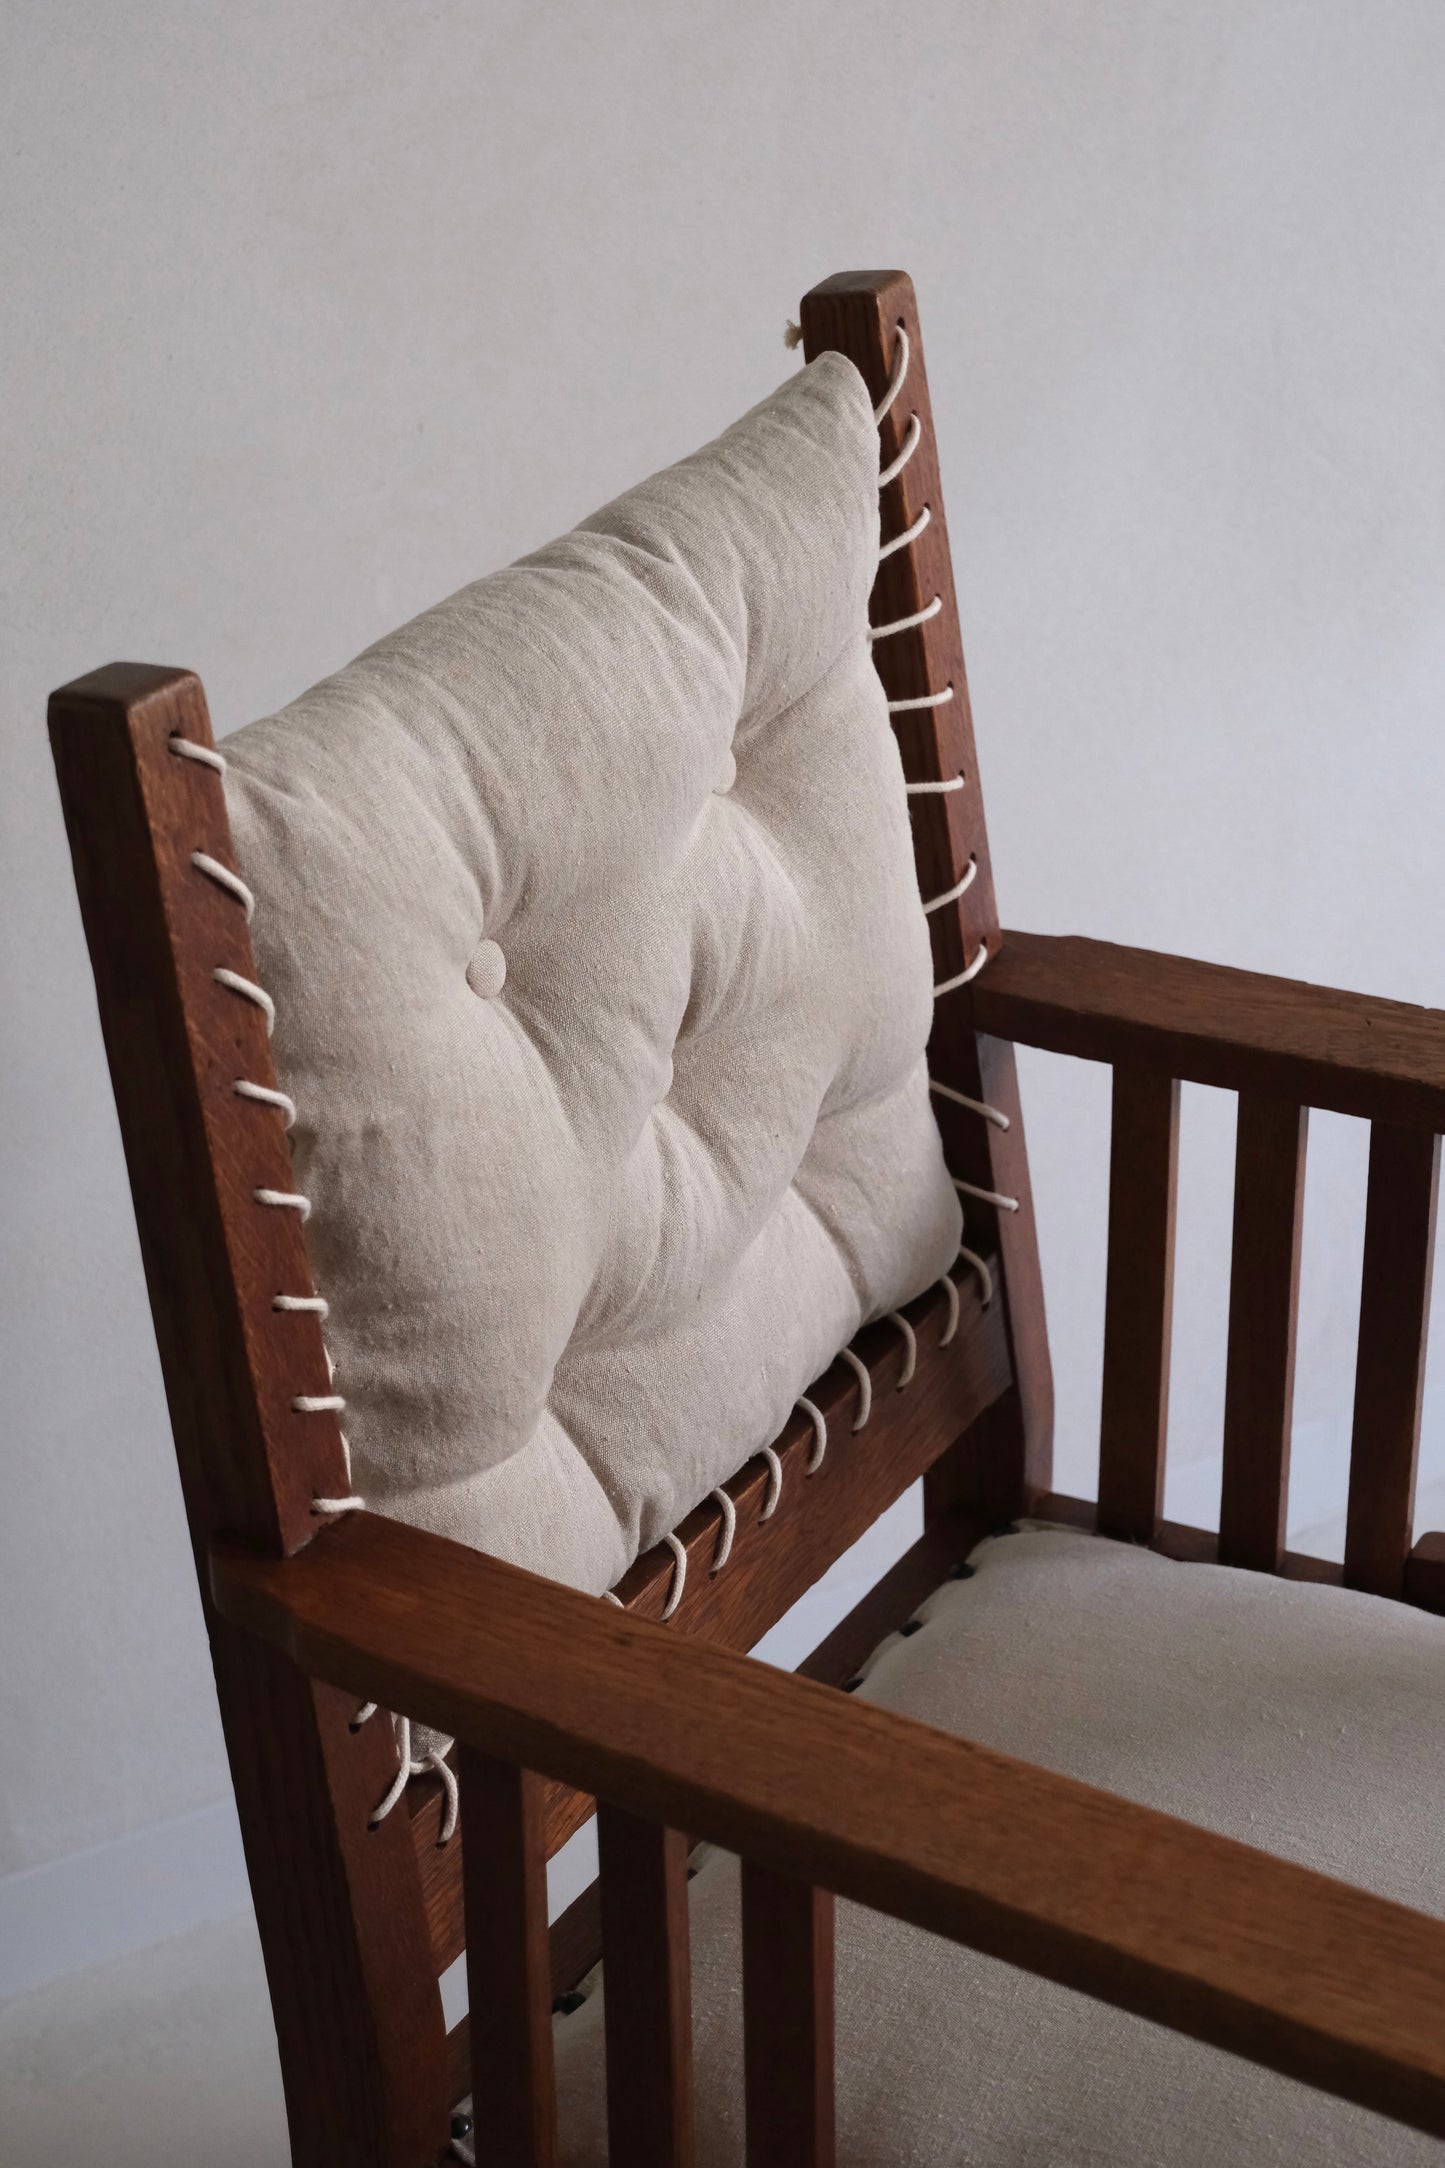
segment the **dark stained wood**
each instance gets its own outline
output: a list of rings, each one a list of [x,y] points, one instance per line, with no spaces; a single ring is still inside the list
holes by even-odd
[[[1222,1562],[1277,1573],[1285,1545],[1308,1112],[1295,1104],[1241,1093],[1238,1109],[1219,1557]]]
[[[1410,1549],[1435,1237],[1440,1138],[1376,1121],[1371,1133],[1345,1555],[1346,1584],[1382,1595],[1399,1596]]]
[[[1162,1516],[1172,1316],[1179,1096],[1178,1082],[1155,1072],[1116,1066],[1113,1081],[1108,1241],[1100,1444],[1099,1531],[1146,1544],[1152,1539]]]
[[[837,1361],[809,1391],[827,1421],[829,1443],[823,1462],[811,1476],[804,1472],[815,1442],[809,1418],[795,1411],[776,1443],[785,1473],[778,1508],[767,1522],[759,1520],[769,1484],[765,1463],[753,1460],[727,1487],[737,1506],[738,1532],[729,1564],[718,1575],[710,1572],[721,1515],[709,1501],[678,1525],[689,1561],[682,1602],[670,1624],[739,1647],[749,1646],[784,1615],[801,1594],[913,1483],[975,1417],[1009,1387],[1009,1358],[999,1310],[982,1306],[973,1272],[956,1270],[960,1309],[959,1329],[949,1347],[941,1346],[948,1305],[936,1288],[902,1310],[914,1326],[919,1354],[913,1381],[899,1391],[905,1351],[898,1329],[885,1321],[865,1329],[853,1343],[873,1378],[872,1414],[864,1430],[853,1432],[858,1388],[852,1369]],[[638,1616],[659,1618],[672,1584],[673,1554],[661,1546],[641,1557],[617,1587],[620,1598]]]
[[[292,1397],[329,1390],[316,1317],[272,1310],[273,1293],[312,1289],[297,1215],[257,1205],[255,1187],[294,1187],[280,1117],[233,1094],[236,1077],[274,1082],[262,1014],[214,982],[217,965],[256,977],[242,908],[190,863],[194,849],[234,865],[222,785],[215,772],[169,752],[171,734],[213,745],[201,685],[189,673],[118,664],[59,690],[50,703],[51,736],[131,1185],[261,1939],[274,2007],[294,2159],[300,2168],[384,2168],[433,2156],[446,2140],[444,2033],[412,1848],[403,1815],[367,1828],[396,1768],[395,1745],[384,1722],[350,1731],[354,1700],[307,1680],[286,1661],[214,1615],[204,1571],[210,1538],[223,1527],[276,1554],[309,1541],[318,1525],[309,1501],[345,1488],[335,1418],[295,1413]]]
[[[606,1803],[597,1810],[606,1994],[605,2017],[609,2159],[637,2168],[691,2168],[695,2153],[687,1871],[688,1840],[681,1832]]]
[[[934,1592],[992,1528],[981,1518],[945,1514],[928,1525],[923,1534],[797,1668],[798,1675],[838,1688],[847,1685],[879,1643],[907,1622],[921,1602]],[[594,1880],[573,1902],[551,1928],[552,1980],[554,1996],[575,1988],[603,1955],[599,1884]],[[581,1797],[556,1786],[557,1796]]]
[[[746,2168],[833,2168],[836,2160],[834,2042],[835,1908],[832,1894],[743,1860],[741,1870],[746,2140]]]
[[[727,1485],[739,1518],[733,1552],[722,1573],[711,1573],[721,1516],[716,1503],[707,1501],[681,1522],[678,1532],[689,1556],[684,1596],[668,1630],[701,1634],[732,1648],[750,1648],[870,1524],[934,1463],[983,1405],[1009,1386],[1009,1353],[999,1307],[983,1308],[971,1269],[959,1269],[959,1330],[947,1349],[939,1345],[947,1316],[946,1300],[935,1288],[902,1312],[914,1325],[919,1356],[913,1382],[899,1392],[904,1346],[896,1327],[885,1323],[866,1329],[855,1342],[873,1379],[873,1415],[863,1431],[852,1431],[858,1387],[852,1370],[838,1361],[810,1391],[828,1421],[829,1449],[813,1476],[804,1472],[815,1445],[810,1421],[796,1413],[778,1439],[784,1481],[776,1512],[762,1521],[770,1480],[762,1458],[750,1462]],[[463,1948],[461,1883],[463,1846],[437,1844],[441,1815],[440,1784],[435,1779],[413,1782],[408,1796],[436,1972],[445,1971]],[[618,1586],[620,1599],[637,1615],[659,1619],[671,1589],[674,1560],[669,1548],[661,1544],[641,1557]],[[592,1815],[593,1800],[556,1785],[547,1792],[547,1847],[549,1856]]]
[[[1433,1131],[1445,1130],[1445,1012],[1079,937],[1057,937],[1008,931],[1000,951],[973,989],[978,1026],[1014,1041],[1084,1058],[1154,1068],[1174,1077]]]
[[[975,863],[971,885],[959,900],[929,913],[936,984],[946,984],[999,941],[999,925],[921,333],[912,281],[901,271],[859,271],[831,277],[803,297],[800,316],[807,359],[833,348],[855,363],[876,406],[885,394],[903,333],[908,343],[908,373],[880,429],[880,465],[893,463],[917,424],[917,448],[880,498],[884,541],[910,528],[926,511],[929,521],[913,543],[881,560],[869,615],[875,627],[893,624],[939,601],[942,606],[927,623],[877,639],[873,657],[890,702],[952,693],[945,705],[896,712],[893,718],[906,777],[912,782],[965,779],[961,791],[911,798],[912,822],[920,891],[926,903],[949,893]],[[986,1045],[977,1035],[971,998],[978,981],[938,997],[929,1049],[930,1072],[937,1081],[997,1107],[1010,1119],[1005,1131],[940,1096],[935,1106],[951,1169],[978,1187],[1018,1198],[1020,1210],[1006,1213],[967,1198],[965,1240],[974,1250],[1001,1252],[1001,1290],[1019,1390],[1009,1410],[1019,1428],[996,1439],[988,1505],[1006,1513],[1021,1509],[1027,1491],[1050,1483],[1053,1395],[1038,1252],[1013,1051],[1002,1039]]]
[[[1434,1531],[1420,1538],[1414,1546],[1406,1565],[1403,1597],[1412,1605],[1439,1615],[1445,1615],[1445,1532]]]
[[[477,2150],[491,2168],[553,2168],[558,2158],[551,2008],[553,1997],[548,1929],[542,1780],[517,1766],[465,1747],[459,1754],[460,1822],[466,1848],[465,1904],[470,2056],[474,2120],[486,2143]]]
[[[1185,1563],[1207,1565],[1221,1564],[1218,1533],[1166,1520],[1161,1522],[1149,1546],[1159,1554]],[[1051,1492],[1038,1499],[1033,1510],[1039,1520],[1074,1528],[1087,1533],[1099,1533],[1097,1503]],[[1283,1578],[1336,1587],[1344,1585],[1343,1567],[1337,1562],[1319,1559],[1306,1554],[1285,1551],[1277,1570]]]
[[[632,1616],[423,1532],[357,1512],[289,1561],[218,1544],[211,1569],[218,1606],[237,1625],[275,1640],[297,1663],[347,1689],[413,1710],[420,1720],[613,1802],[630,1814],[686,1828],[767,1868],[828,1888],[1445,2137],[1445,1924],[1221,1837]]]
[[[169,752],[172,734],[213,746],[203,690],[190,673],[117,664],[55,692],[50,705],[50,732],[125,1147],[182,1478],[191,1516],[289,1551],[316,1531],[310,1500],[347,1489],[336,1417],[295,1412],[292,1398],[330,1392],[317,1316],[273,1311],[275,1293],[314,1294],[299,1214],[258,1205],[256,1188],[293,1189],[290,1155],[280,1114],[234,1095],[236,1078],[276,1085],[262,1011],[213,980],[216,966],[255,981],[256,968],[241,904],[190,864],[193,850],[235,865],[222,781],[214,771]]]

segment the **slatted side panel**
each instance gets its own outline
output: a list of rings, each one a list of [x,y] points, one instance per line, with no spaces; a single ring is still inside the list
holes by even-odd
[[[606,1993],[605,2009],[609,2158],[630,2168],[691,2168],[695,2155],[687,1887],[687,1839],[683,1834],[613,1807],[599,1804],[598,1823]]]
[[[1140,1543],[1152,1542],[1162,1518],[1171,1332],[1178,1159],[1179,1084],[1159,1072],[1120,1067],[1113,1074],[1108,1246],[1100,1446],[1098,1521],[1100,1533]]]
[[[747,2168],[833,2168],[836,2161],[834,2071],[834,1901],[831,1894],[744,1861],[742,1868],[744,2037]]]
[[[1238,1109],[1219,1554],[1222,1563],[1278,1573],[1284,1558],[1308,1111],[1288,1102],[1241,1092]]]
[[[1386,1596],[1401,1595],[1410,1551],[1437,1208],[1440,1140],[1427,1132],[1376,1122],[1371,1133],[1345,1557],[1346,1585]]]

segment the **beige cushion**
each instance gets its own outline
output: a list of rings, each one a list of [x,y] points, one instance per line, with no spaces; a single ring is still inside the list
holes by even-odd
[[[849,361],[826,355],[698,455],[637,488],[558,542],[444,602],[276,715],[228,738],[228,797],[242,869],[259,896],[253,931],[261,979],[276,1002],[276,1065],[296,1101],[295,1176],[315,1206],[308,1230],[360,1491],[379,1508],[598,1591],[779,1430],[796,1398],[865,1322],[925,1288],[955,1257],[960,1221],[929,1105],[923,1054],[932,1016],[929,942],[915,880],[901,767],[865,632],[878,543],[878,444],[866,390]]]
[[[1445,1915],[1445,1623],[1380,1599],[1224,1569],[1174,1564],[1145,1551],[1072,1533],[1028,1530],[981,1546],[975,1578],[948,1584],[920,1608],[921,1631],[888,1641],[869,1664],[862,1694],[905,1714],[1126,1795],[1425,1910]],[[844,1904],[838,1922],[838,2084],[841,2168],[1261,2168],[1259,2164],[1440,2164],[1445,2145],[916,1930]],[[692,1884],[700,2168],[740,2168],[742,2158],[736,1862],[716,1856]],[[556,2025],[568,2168],[602,2161],[602,1991]]]

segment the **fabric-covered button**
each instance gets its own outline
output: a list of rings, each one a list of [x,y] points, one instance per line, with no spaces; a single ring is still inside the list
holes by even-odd
[[[506,980],[506,961],[502,950],[496,941],[483,938],[467,967],[465,976],[468,984],[479,997],[486,999],[493,998],[501,992]]]
[[[731,791],[737,779],[737,766],[734,754],[730,748],[725,755],[717,777],[712,787],[713,794],[722,795]]]

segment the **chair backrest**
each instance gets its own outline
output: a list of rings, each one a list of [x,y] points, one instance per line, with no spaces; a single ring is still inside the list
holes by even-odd
[[[870,1399],[874,1419],[804,1487],[817,1448],[814,1414],[798,1412],[775,1442],[775,1457],[750,1464],[630,1568],[616,1592],[627,1606],[743,1647],[751,1644],[911,1481],[925,1475],[929,1516],[1006,1517],[1047,1486],[1052,1394],[1012,1051],[973,1032],[969,987],[999,938],[915,304],[902,273],[862,273],[827,281],[803,301],[807,356],[835,347],[855,362],[877,406],[881,440],[883,555],[872,600],[875,652],[909,782],[916,862],[932,940],[935,1001],[929,1063],[947,1160],[967,1201],[965,1271],[860,1337],[810,1394],[821,1419],[849,1432]],[[354,1494],[326,1354],[292,1162],[281,1122],[256,1118],[277,1102],[265,996],[232,872],[236,861],[205,700],[194,676],[122,664],[65,687],[52,699],[51,731],[131,1180],[203,1599],[208,1544],[223,1531],[276,1555],[305,1545]],[[397,1759],[388,1731],[218,1619],[207,1601],[217,1684],[275,2010],[296,2160],[396,2168],[436,2156],[466,2073],[444,2032],[437,1978],[462,1945],[457,1848],[438,1846],[439,1791],[376,1823],[376,1804],[392,1791]],[[554,1848],[587,1811],[586,1801],[555,1798],[549,1833]],[[728,1573],[705,1570],[730,1509],[737,1523]]]

